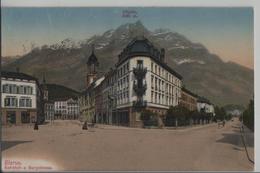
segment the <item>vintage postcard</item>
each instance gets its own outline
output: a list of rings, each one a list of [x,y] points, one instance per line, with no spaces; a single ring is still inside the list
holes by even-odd
[[[1,11],[2,19],[1,32],[2,36],[1,53],[1,164],[2,172],[103,171],[254,171],[255,156],[254,151],[254,7],[175,7],[171,6],[151,7],[89,7],[85,6],[73,7],[24,7],[2,6]]]

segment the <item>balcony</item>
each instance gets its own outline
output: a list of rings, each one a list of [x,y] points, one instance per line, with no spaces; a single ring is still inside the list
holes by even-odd
[[[142,109],[146,107],[147,105],[147,101],[141,100],[136,100],[138,101],[133,101],[133,107],[138,110],[138,109]]]
[[[142,81],[137,82],[139,83],[134,82],[133,85],[133,89],[137,95],[138,96],[143,96],[145,93],[147,88],[147,84],[145,82],[144,85]]]
[[[142,66],[137,66],[137,67],[133,69],[133,72],[136,78],[139,79],[144,79],[147,72],[147,68],[145,68]]]

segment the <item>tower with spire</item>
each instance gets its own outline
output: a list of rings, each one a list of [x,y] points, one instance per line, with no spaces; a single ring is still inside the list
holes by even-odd
[[[46,84],[45,73],[43,74],[42,85],[43,97],[44,101],[48,101],[48,89]]]
[[[92,45],[92,52],[88,59],[87,64],[87,70],[86,83],[86,87],[90,86],[91,83],[96,79],[97,75],[97,68],[99,64],[99,63],[94,51],[94,45]]]

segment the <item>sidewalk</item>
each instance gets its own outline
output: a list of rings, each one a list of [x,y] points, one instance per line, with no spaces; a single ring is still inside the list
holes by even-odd
[[[254,132],[253,132],[244,125],[244,132],[242,132],[242,134],[244,138],[246,147],[247,147],[248,154],[250,159],[253,161],[255,160],[254,155]]]

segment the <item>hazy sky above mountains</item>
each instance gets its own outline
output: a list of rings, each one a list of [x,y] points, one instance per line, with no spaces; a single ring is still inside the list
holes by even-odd
[[[167,28],[175,32],[182,34],[192,41],[201,43],[207,47],[211,52],[217,54],[225,61],[233,61],[248,67],[253,68],[254,64],[253,55],[253,42],[254,38],[253,31],[253,8],[157,8],[73,8],[5,8],[2,8],[2,55],[7,56],[20,55],[25,53],[30,50],[32,43],[38,46],[46,44],[53,44],[61,41],[67,38],[72,38],[78,40],[86,39],[96,34],[101,34],[110,29],[115,29],[122,24],[135,22],[140,19],[146,28],[152,31],[159,28]],[[123,12],[127,11],[131,13],[131,17],[123,17]],[[136,11],[136,17],[133,16],[133,11]]]

